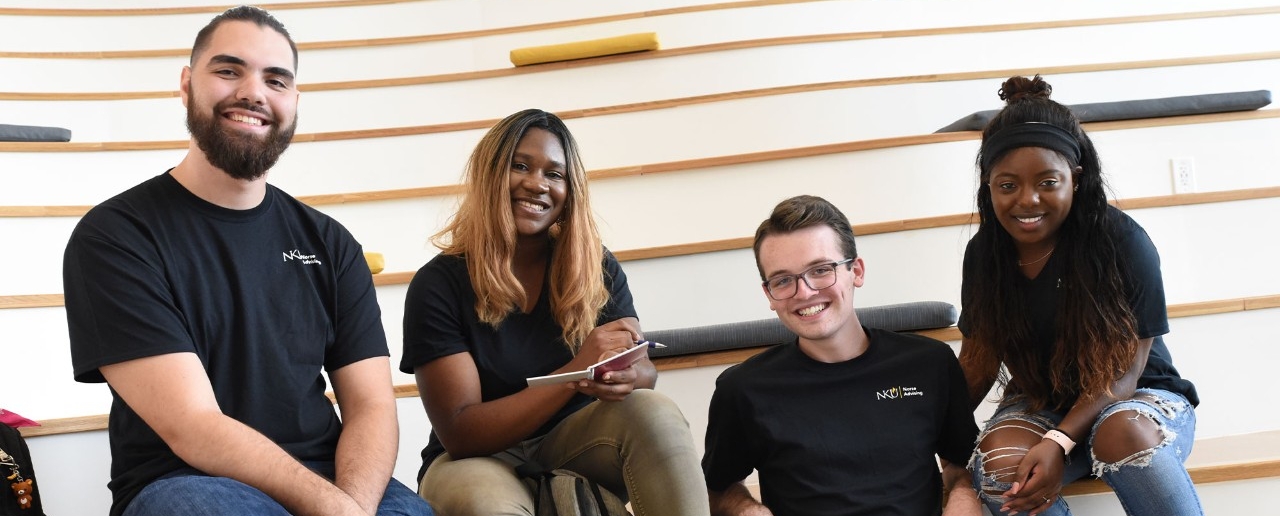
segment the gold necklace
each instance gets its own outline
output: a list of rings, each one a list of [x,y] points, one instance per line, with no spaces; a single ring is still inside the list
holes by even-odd
[[[1025,266],[1035,264],[1039,262],[1044,260],[1050,256],[1056,248],[1055,244],[1046,254],[1035,260],[1028,262],[1023,263],[1020,259],[1017,262],[1019,266]]]

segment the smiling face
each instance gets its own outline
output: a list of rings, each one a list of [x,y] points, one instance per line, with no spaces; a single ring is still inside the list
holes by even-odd
[[[1049,251],[1056,245],[1058,232],[1070,213],[1073,200],[1073,189],[1081,168],[1073,168],[1059,153],[1040,147],[1020,147],[1009,152],[992,166],[988,184],[995,216],[1001,225],[1012,237],[1019,251],[1026,258],[1033,258]]]
[[[508,174],[512,209],[518,238],[543,237],[561,215],[567,198],[569,186],[565,152],[560,140],[549,131],[535,127],[527,130],[517,144]]]
[[[796,294],[789,299],[775,300],[765,291],[771,310],[775,311],[783,324],[800,338],[802,346],[811,343],[824,346],[851,342],[860,329],[854,310],[853,296],[854,288],[862,286],[865,268],[861,257],[848,264],[837,266],[835,283],[829,287],[815,291],[802,281],[798,282]],[[767,279],[786,274],[800,274],[818,264],[836,262],[846,259],[841,249],[841,241],[833,229],[825,225],[817,225],[786,233],[771,234],[762,240],[759,249],[759,265]]]
[[[298,93],[294,81],[293,52],[287,39],[275,30],[245,21],[227,21],[218,26],[207,45],[183,72],[181,94],[187,110],[187,125],[193,140],[210,163],[235,178],[250,181],[260,178],[272,167],[289,144],[295,130]]]

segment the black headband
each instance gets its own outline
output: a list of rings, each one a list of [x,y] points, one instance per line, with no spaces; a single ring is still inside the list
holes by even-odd
[[[1009,150],[1016,148],[1032,146],[1045,148],[1058,152],[1071,161],[1070,165],[1080,165],[1081,151],[1078,141],[1072,134],[1063,129],[1051,124],[1040,122],[1026,122],[1003,128],[985,139],[981,147],[982,171],[989,171],[995,157],[999,156]]]

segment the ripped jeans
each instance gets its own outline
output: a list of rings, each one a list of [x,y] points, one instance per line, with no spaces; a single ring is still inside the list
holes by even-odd
[[[1127,514],[1141,516],[1150,515],[1175,516],[1204,514],[1197,493],[1184,464],[1192,449],[1196,420],[1192,406],[1179,394],[1157,389],[1138,389],[1131,399],[1117,402],[1104,408],[1092,427],[1087,442],[1078,443],[1064,466],[1063,485],[1089,475],[1103,479],[1114,491]],[[1065,415],[1049,411],[1027,412],[1022,402],[1001,406],[987,423],[970,462],[970,469],[981,500],[993,515],[1001,515],[1000,508],[1005,500],[1001,493],[1010,489],[1016,470],[1010,471],[1006,468],[988,472],[985,468],[987,463],[1003,457],[1024,455],[1027,450],[1019,447],[1008,447],[982,452],[981,444],[988,434],[1010,422],[1027,423],[1041,434],[1057,425]],[[1139,451],[1113,464],[1098,461],[1092,448],[1100,423],[1120,411],[1134,411],[1154,422],[1160,430],[1162,441],[1153,448]],[[1051,516],[1071,515],[1063,497],[1058,496],[1050,508],[1041,514]]]

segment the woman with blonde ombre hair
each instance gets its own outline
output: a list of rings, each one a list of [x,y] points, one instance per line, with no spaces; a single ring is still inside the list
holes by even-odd
[[[551,113],[530,109],[505,117],[483,137],[468,161],[465,193],[458,212],[432,240],[442,252],[418,271],[405,296],[403,372],[414,374],[433,430],[419,475],[420,495],[444,515],[533,515],[534,495],[514,470],[528,462],[546,469],[569,469],[589,478],[630,503],[637,515],[708,515],[706,491],[687,422],[673,402],[653,390],[657,370],[646,358],[623,370],[606,373],[600,381],[583,380],[548,386],[527,386],[526,378],[582,370],[643,340],[625,276],[616,259],[603,248],[588,199],[587,179],[574,139],[562,121]]]

